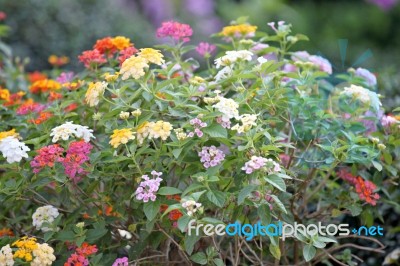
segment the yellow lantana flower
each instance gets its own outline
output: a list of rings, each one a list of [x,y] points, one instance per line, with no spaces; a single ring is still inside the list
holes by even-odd
[[[220,35],[227,37],[235,37],[252,36],[255,32],[257,30],[257,26],[255,26],[247,24],[241,24],[237,25],[233,25],[224,27]]]
[[[38,245],[36,241],[36,238],[30,237],[32,238],[29,238],[25,236],[18,240],[13,243],[12,246],[14,246],[18,248],[18,249],[14,254],[14,258],[19,258],[24,260],[28,262],[33,260],[32,259],[32,251],[36,250],[38,247]]]
[[[117,36],[112,39],[112,44],[120,51],[125,49],[131,46],[132,46],[132,42],[131,44],[130,39],[123,36]]]
[[[138,56],[144,58],[149,63],[153,63],[159,65],[163,64],[165,62],[163,58],[164,57],[159,50],[154,49],[150,48],[143,48],[145,49],[140,49],[140,51],[138,54]]]
[[[129,140],[131,140],[135,139],[135,137],[132,132],[131,129],[127,128],[123,129],[118,129],[114,130],[112,136],[111,134],[111,139],[109,143],[115,148],[117,148],[120,144],[124,144],[128,143]]]
[[[12,136],[16,138],[20,137],[19,136],[19,134],[15,132],[15,129],[12,129],[12,130],[0,132],[0,140],[1,140],[7,137]]]
[[[144,68],[148,68],[149,67],[148,62],[145,58],[138,56],[132,56],[123,62],[120,72],[122,75],[122,80],[126,80],[127,79],[131,76],[135,79],[139,79],[141,77],[145,75]]]
[[[104,82],[97,82],[95,83],[91,82],[85,95],[85,101],[92,107],[98,105],[100,97],[103,95],[108,83]]]
[[[10,92],[6,89],[1,89],[0,87],[0,100],[2,100],[9,101],[10,97]]]

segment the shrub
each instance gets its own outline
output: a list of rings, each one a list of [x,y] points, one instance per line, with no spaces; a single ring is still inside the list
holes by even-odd
[[[345,223],[348,217],[360,216],[362,225],[373,226],[375,217],[380,217],[378,206],[396,205],[397,192],[395,185],[398,168],[400,126],[396,116],[383,114],[373,75],[367,70],[351,68],[347,74],[334,75],[342,82],[331,84],[332,67],[326,59],[303,51],[293,52],[292,48],[297,42],[307,40],[306,35],[292,34],[290,25],[284,22],[270,23],[271,31],[265,34],[243,20],[225,28],[216,36],[225,40],[219,46],[214,65],[210,63],[216,46],[203,44],[197,49],[209,67],[198,73],[199,62],[184,56],[196,47],[188,44],[192,35],[191,26],[175,22],[164,23],[158,31],[167,44],[137,50],[126,37],[107,37],[97,41],[92,50],[84,51],[79,58],[87,69],[79,74],[61,73],[58,68],[46,74],[25,75],[30,90],[22,91],[2,89],[0,148],[1,153],[1,212],[3,231],[1,261],[30,262],[35,265],[78,265],[127,265],[129,261],[155,264],[162,259],[168,263],[224,265],[229,263],[237,265],[304,264],[330,260],[353,264],[350,250],[339,253],[342,248],[351,247],[383,254],[381,245],[373,249],[345,242],[358,235],[326,236],[306,230],[289,237],[249,235],[247,230],[240,236],[210,236],[189,231],[192,225],[263,224],[279,222],[288,224]],[[5,68],[4,77],[12,82],[14,76]],[[364,235],[368,245],[381,242]]]

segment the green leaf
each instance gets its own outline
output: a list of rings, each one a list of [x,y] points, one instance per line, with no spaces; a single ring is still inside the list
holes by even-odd
[[[143,204],[143,210],[148,220],[153,220],[159,212],[160,208],[160,201],[151,201]]]
[[[227,138],[227,130],[220,125],[218,124],[213,124],[209,127],[207,127],[202,129],[203,133],[205,133],[209,135],[210,137],[215,138]]]
[[[307,262],[312,260],[314,257],[316,253],[316,248],[314,246],[310,245],[305,245],[303,249],[303,256],[304,258]]]
[[[360,215],[361,211],[362,213],[362,208],[358,205],[355,204],[348,206],[347,209],[350,210],[351,213],[353,217],[356,216]]]
[[[224,266],[225,264],[222,259],[218,258],[214,258],[213,261],[214,262],[216,266]]]
[[[162,187],[158,190],[157,194],[162,195],[173,195],[182,193],[182,191],[180,189],[172,187]]]
[[[196,183],[191,184],[189,187],[186,188],[182,194],[182,197],[191,192],[195,190],[200,189],[206,187],[202,184]]]
[[[271,195],[269,196],[273,198],[275,203],[277,204],[278,208],[282,210],[286,215],[287,213],[287,212],[284,205],[276,195]]]
[[[196,263],[202,265],[206,265],[208,261],[207,258],[206,254],[202,252],[199,252],[195,254],[190,257],[191,260]]]
[[[275,258],[279,260],[281,256],[281,252],[279,246],[270,244],[269,246],[269,250],[274,258]]]
[[[261,220],[262,224],[266,225],[271,223],[271,211],[269,206],[267,205],[269,204],[264,204],[260,206],[259,206],[257,210],[258,215]]]
[[[186,237],[184,243],[185,250],[189,255],[192,254],[194,247],[194,245],[198,242],[201,237],[200,235],[191,234],[191,235]],[[178,221],[179,223],[179,220]]]
[[[206,195],[209,200],[217,206],[222,208],[223,207],[225,202],[226,196],[224,192],[212,190],[213,191],[208,191]]]
[[[387,164],[391,165],[393,161],[393,159],[390,153],[386,152],[384,152],[383,155],[384,159]]]
[[[185,232],[185,230],[189,222],[189,221],[193,218],[187,215],[185,215],[180,218],[179,217],[178,224],[178,228],[182,231],[180,232]]]
[[[269,175],[266,177],[265,178],[266,181],[275,187],[284,192],[286,191],[286,185],[282,177],[278,176],[274,174],[270,175]]]
[[[375,161],[371,161],[373,165],[379,172],[382,171],[382,167],[383,168],[381,164],[379,162]]]
[[[245,199],[249,194],[255,190],[256,190],[257,186],[255,185],[249,185],[245,187],[239,192],[238,197],[238,205],[241,205],[243,203]]]
[[[181,153],[183,149],[181,147],[180,149],[176,149],[172,150],[172,153],[177,160],[178,158]]]

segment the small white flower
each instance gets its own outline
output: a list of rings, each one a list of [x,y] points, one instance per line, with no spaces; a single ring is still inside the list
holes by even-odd
[[[78,138],[83,138],[85,142],[89,142],[91,138],[95,138],[92,133],[93,131],[86,126],[82,126],[80,125],[74,124],[71,122],[67,122],[65,123],[52,129],[51,132],[50,136],[53,136],[53,140],[52,138],[53,144],[61,139],[66,140],[70,139],[69,138],[69,137],[74,136]]]
[[[251,61],[253,54],[252,52],[245,50],[240,50],[238,51],[227,51],[224,56],[220,57],[215,60],[216,68],[220,68],[222,66],[229,66],[240,60],[243,61]]]
[[[14,265],[14,261],[13,257],[12,250],[9,244],[8,244],[4,246],[0,249],[0,265],[5,266],[12,266]]]
[[[183,201],[181,205],[182,205],[183,208],[185,208],[188,215],[189,216],[191,216],[199,210],[200,207],[201,209],[202,204],[197,202],[193,200],[185,200],[187,201]]]
[[[40,244],[38,243],[36,249],[32,251],[32,252],[34,258],[30,265],[33,266],[48,266],[52,265],[56,258],[54,254],[54,249],[51,247],[46,243]]]
[[[122,237],[129,240],[130,239],[132,238],[132,235],[129,231],[118,229],[118,231],[121,237]]]
[[[119,115],[120,119],[124,119],[125,120],[129,118],[130,114],[131,113],[127,112],[121,111]]]
[[[35,212],[32,216],[33,222],[33,226],[35,226],[37,230],[42,230],[43,232],[47,232],[51,230],[51,228],[45,227],[43,227],[43,223],[51,223],[57,218],[59,214],[58,209],[54,207],[51,205],[47,205],[42,207],[37,208]]]
[[[28,158],[28,156],[27,151],[31,151],[30,150],[24,143],[19,141],[18,139],[13,136],[9,136],[0,140],[0,151],[5,158],[6,158],[8,163],[20,162],[23,158]]]
[[[230,66],[226,66],[220,70],[215,76],[215,81],[217,81],[217,82],[223,79],[225,79],[231,76],[233,72],[232,68]]]
[[[219,102],[213,105],[213,107],[223,114],[222,117],[222,121],[227,122],[232,118],[237,118],[239,115],[238,109],[239,105],[232,99],[228,99],[221,96],[219,96]]]

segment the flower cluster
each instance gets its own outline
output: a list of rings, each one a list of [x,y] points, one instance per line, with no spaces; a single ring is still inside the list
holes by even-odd
[[[46,107],[45,105],[34,102],[34,100],[32,99],[28,99],[28,100],[24,102],[17,108],[16,113],[18,115],[26,115],[32,113],[39,113],[43,111]]]
[[[256,126],[257,115],[253,114],[242,114],[244,115],[240,115],[238,118],[242,124],[238,124],[235,125],[230,129],[235,130],[240,134],[246,132],[251,129],[252,126]]]
[[[65,174],[71,179],[75,182],[79,181],[82,175],[86,174],[85,169],[81,166],[90,160],[89,155],[93,146],[89,143],[82,140],[80,141],[71,142],[66,154],[65,158],[60,158],[59,160],[62,164],[65,170]]]
[[[136,80],[145,75],[144,69],[149,67],[149,64],[152,63],[158,65],[160,65],[164,63],[163,55],[157,50],[150,48],[139,49],[141,51],[136,55],[130,57],[123,62],[121,66],[120,72],[122,75],[122,80],[127,80],[130,76]]]
[[[112,265],[113,266],[127,266],[129,265],[128,258],[126,257],[122,257],[124,258],[117,258]]]
[[[29,90],[33,93],[37,94],[38,93],[42,93],[51,91],[55,91],[61,89],[61,84],[54,80],[50,79],[42,79],[44,80],[39,80],[35,82],[30,86]]]
[[[98,66],[107,62],[107,58],[113,57],[115,53],[119,53],[118,59],[121,64],[126,58],[131,56],[135,54],[137,50],[131,42],[130,39],[123,36],[118,36],[113,38],[107,37],[98,40],[93,47],[93,50],[89,50],[85,51],[78,57],[79,61],[83,63],[85,67],[90,69]]]
[[[53,136],[52,141],[53,143],[57,142],[61,139],[64,140],[68,140],[70,136],[74,136],[77,138],[82,138],[85,142],[89,142],[91,138],[95,138],[92,133],[93,131],[86,126],[78,125],[71,122],[67,122],[65,123],[52,129],[51,132],[50,136]]]
[[[215,58],[215,62],[216,68],[220,68],[222,66],[230,66],[240,61],[251,61],[253,54],[252,52],[245,50],[240,50],[236,51],[229,51],[225,52],[225,55],[216,59]]]
[[[55,145],[51,145],[43,147],[36,151],[38,153],[30,163],[34,173],[38,173],[45,167],[53,167],[56,161],[57,163],[61,157],[63,152],[64,152],[64,149],[57,144],[53,144]]]
[[[0,87],[0,100],[2,100],[8,102],[10,99],[10,94],[9,90],[5,89],[4,89]]]
[[[94,254],[98,251],[98,249],[96,245],[91,245],[86,242],[83,242],[81,246],[76,248],[75,253],[72,254],[64,264],[64,266],[76,266],[78,265],[87,266],[89,265],[89,261],[88,257]]]
[[[264,167],[270,172],[279,172],[281,169],[280,165],[271,159],[269,158],[265,158],[257,156],[252,156],[250,161],[246,162],[244,166],[240,169],[245,170],[246,174],[250,174],[257,170],[262,168]]]
[[[7,243],[7,245],[2,247],[0,250],[0,265],[5,266],[12,266],[14,265],[14,261],[11,247]]]
[[[185,200],[187,201],[183,201],[181,205],[186,211],[188,216],[193,216],[196,212],[200,210],[202,206],[202,204],[197,202],[193,200]]]
[[[254,37],[254,35],[257,29],[257,26],[255,26],[248,24],[240,24],[236,25],[233,25],[227,26],[223,28],[220,34],[221,35],[225,37],[245,38]]]
[[[195,133],[198,137],[202,137],[203,135],[203,131],[202,133],[201,128],[203,128],[207,126],[207,123],[203,122],[202,120],[198,118],[195,118],[190,120],[190,124],[194,126],[194,132],[190,132],[188,133],[188,137],[193,137]]]
[[[105,89],[107,88],[108,84],[107,82],[94,82],[96,83],[91,82],[88,86],[88,90],[86,92],[85,96],[85,100],[88,105],[92,107],[98,105],[100,97],[104,94]]]
[[[37,230],[41,230],[45,232],[51,231],[51,228],[44,226],[43,227],[43,223],[47,223],[51,224],[57,218],[59,214],[58,209],[51,205],[47,205],[42,207],[37,208],[35,212],[32,216],[33,224],[33,226],[35,226]]]
[[[190,41],[190,37],[192,36],[193,32],[192,28],[187,24],[183,24],[178,22],[173,21],[169,21],[167,22],[163,22],[161,26],[157,30],[156,36],[159,38],[170,37],[178,41],[186,42]]]
[[[345,95],[353,98],[363,103],[369,104],[371,101],[371,93],[373,93],[369,90],[360,86],[354,85],[353,84],[349,87],[345,87],[343,91],[339,94],[344,95]]]
[[[32,253],[34,257],[33,261],[31,262],[31,266],[50,266],[56,259],[55,255],[53,254],[55,250],[46,243],[40,244],[38,242],[36,250],[35,248]]]
[[[161,121],[153,122],[145,122],[138,127],[137,132],[137,137],[139,144],[142,144],[144,139],[147,137],[151,139],[155,139],[160,138],[165,141],[170,135],[173,128],[171,123],[160,120]]]
[[[211,56],[214,51],[215,51],[216,47],[215,45],[205,42],[201,42],[197,45],[196,49],[197,53],[198,53],[202,56],[207,58]]]
[[[213,167],[219,165],[224,160],[225,156],[224,152],[216,147],[212,146],[208,147],[206,146],[202,148],[202,150],[197,154],[200,158],[200,160],[205,168]]]
[[[375,86],[377,84],[377,80],[375,75],[368,70],[360,67],[355,70],[355,76],[357,76],[362,78],[365,80],[367,85],[371,87]]]
[[[119,145],[128,143],[129,140],[134,140],[135,138],[131,129],[127,128],[123,129],[116,129],[114,130],[112,136],[111,134],[111,139],[109,143],[115,148],[117,148]]]
[[[366,180],[359,176],[355,176],[353,175],[345,169],[341,169],[341,170],[337,172],[337,175],[345,181],[355,187],[356,192],[361,200],[363,200],[370,204],[370,205],[375,206],[380,197],[378,193],[374,193],[377,187],[373,182]]]
[[[16,137],[12,136],[10,136],[0,139],[0,152],[2,153],[3,157],[5,157],[8,163],[20,162],[23,158],[28,158],[28,156],[27,151],[31,151],[30,150],[24,143],[19,141]]]
[[[160,184],[161,180],[163,179],[159,177],[163,174],[161,172],[157,172],[153,170],[151,173],[152,177],[150,179],[148,175],[143,175],[142,178],[145,181],[141,181],[138,188],[137,188],[135,193],[136,197],[136,199],[145,202],[145,203],[149,201],[149,200],[154,201],[156,200],[156,194],[154,194],[158,191]]]
[[[292,60],[296,62],[309,62],[313,64],[318,70],[325,72],[329,74],[332,74],[332,66],[328,60],[320,56],[314,55],[310,55],[308,52],[304,51],[298,51],[300,52],[295,52],[292,56]],[[296,69],[297,68],[292,69],[295,71]]]
[[[36,238],[31,237],[29,238],[25,236],[18,240],[14,242],[11,246],[16,247],[17,249],[12,257],[17,258],[24,260],[28,262],[32,261],[33,257],[33,256],[32,252],[38,248],[38,244]]]
[[[64,65],[69,63],[69,58],[66,56],[64,56],[50,55],[48,59],[49,64],[56,67],[60,67]]]
[[[239,117],[239,113],[238,108],[239,106],[237,102],[232,99],[226,98],[219,96],[218,98],[218,102],[212,106],[217,110],[222,113],[222,115],[219,122],[223,127],[228,128],[230,127],[230,119]]]

